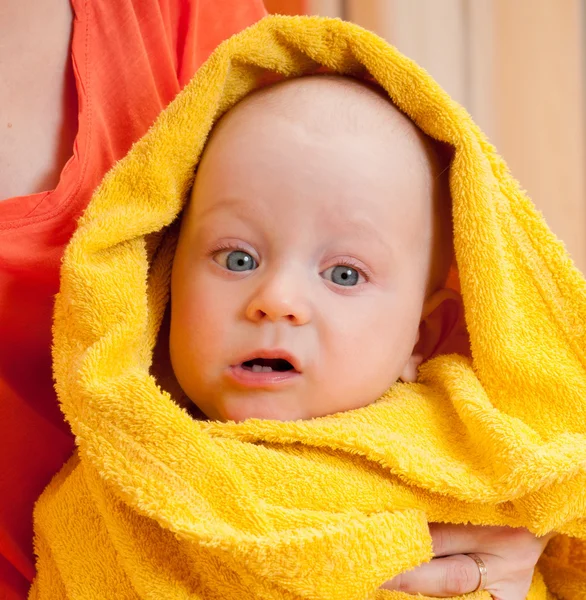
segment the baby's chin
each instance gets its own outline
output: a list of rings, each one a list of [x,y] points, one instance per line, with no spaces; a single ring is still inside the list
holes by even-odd
[[[244,402],[234,406],[230,405],[223,407],[218,419],[224,422],[228,421],[241,422],[250,419],[256,419],[282,421],[293,421],[314,418],[298,407],[274,405],[276,403],[269,403],[258,402],[250,403]]]
[[[327,412],[316,413],[303,406],[299,403],[293,402],[288,399],[269,394],[262,393],[244,397],[223,399],[223,401],[211,407],[198,404],[198,408],[204,412],[209,419],[224,422],[242,422],[249,419],[256,419],[284,421],[306,420],[331,414]]]

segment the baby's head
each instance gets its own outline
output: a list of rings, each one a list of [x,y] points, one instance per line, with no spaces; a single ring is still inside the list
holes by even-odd
[[[451,325],[454,294],[443,288],[452,255],[450,207],[445,175],[434,144],[381,93],[369,85],[337,76],[312,76],[279,83],[252,94],[226,114],[214,130],[201,161],[189,205],[184,216],[172,275],[170,348],[173,371],[186,394],[211,419],[240,421],[253,417],[283,420],[306,419],[369,405],[398,380],[415,382],[418,365],[433,353]]]

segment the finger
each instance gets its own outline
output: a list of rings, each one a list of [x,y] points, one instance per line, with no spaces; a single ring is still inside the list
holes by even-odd
[[[524,528],[514,528],[502,526],[484,526],[462,525],[431,523],[429,527],[432,538],[434,557],[462,554],[479,553],[493,555],[515,560],[523,557],[535,563],[554,534],[550,534],[539,538]]]
[[[515,530],[507,527],[462,525],[431,523],[429,527],[432,538],[434,556],[438,557],[479,552],[491,553],[503,543],[509,546],[511,541],[509,538]],[[516,530],[522,535],[529,534],[524,530]]]
[[[381,588],[405,592],[411,594],[420,594],[437,597],[448,597],[462,595],[475,591],[479,586],[481,577],[478,565],[472,558],[466,555],[456,555],[447,557],[435,559],[410,571],[401,574],[384,584]],[[487,567],[488,577],[491,578],[491,556],[479,555]],[[486,581],[486,587],[490,586],[490,581]]]

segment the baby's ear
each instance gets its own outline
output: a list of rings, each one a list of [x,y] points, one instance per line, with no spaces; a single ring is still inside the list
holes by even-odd
[[[419,339],[415,349],[426,360],[438,352],[452,334],[462,315],[463,307],[462,299],[459,293],[449,288],[443,288],[433,293],[424,303],[419,332]]]
[[[417,378],[417,370],[420,364],[441,351],[441,348],[451,336],[460,320],[463,307],[461,295],[453,290],[446,287],[433,293],[424,303],[420,325],[416,343],[412,354],[401,375],[400,379],[405,382],[414,382]]]

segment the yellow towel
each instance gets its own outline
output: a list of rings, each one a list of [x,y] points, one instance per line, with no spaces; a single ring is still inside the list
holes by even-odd
[[[221,45],[192,81],[100,185],[65,255],[54,326],[54,363],[58,393],[65,414],[77,438],[79,451],[38,500],[35,516],[38,573],[30,598],[340,599],[345,600],[404,596],[376,590],[385,580],[432,558],[428,521],[524,526],[539,534],[558,532],[541,562],[530,597],[544,600],[552,592],[563,599],[586,598],[586,282],[470,117],[425,72],[374,34],[336,19],[269,17]],[[172,223],[180,212],[192,184],[194,171],[213,122],[236,102],[267,80],[311,73],[324,68],[332,72],[374,78],[423,131],[455,148],[450,177],[457,263],[472,357],[440,356],[424,364],[418,384],[396,384],[380,401],[363,409],[304,422],[251,421],[224,424],[194,420],[161,389],[150,372],[154,347],[167,301],[174,237]]]

